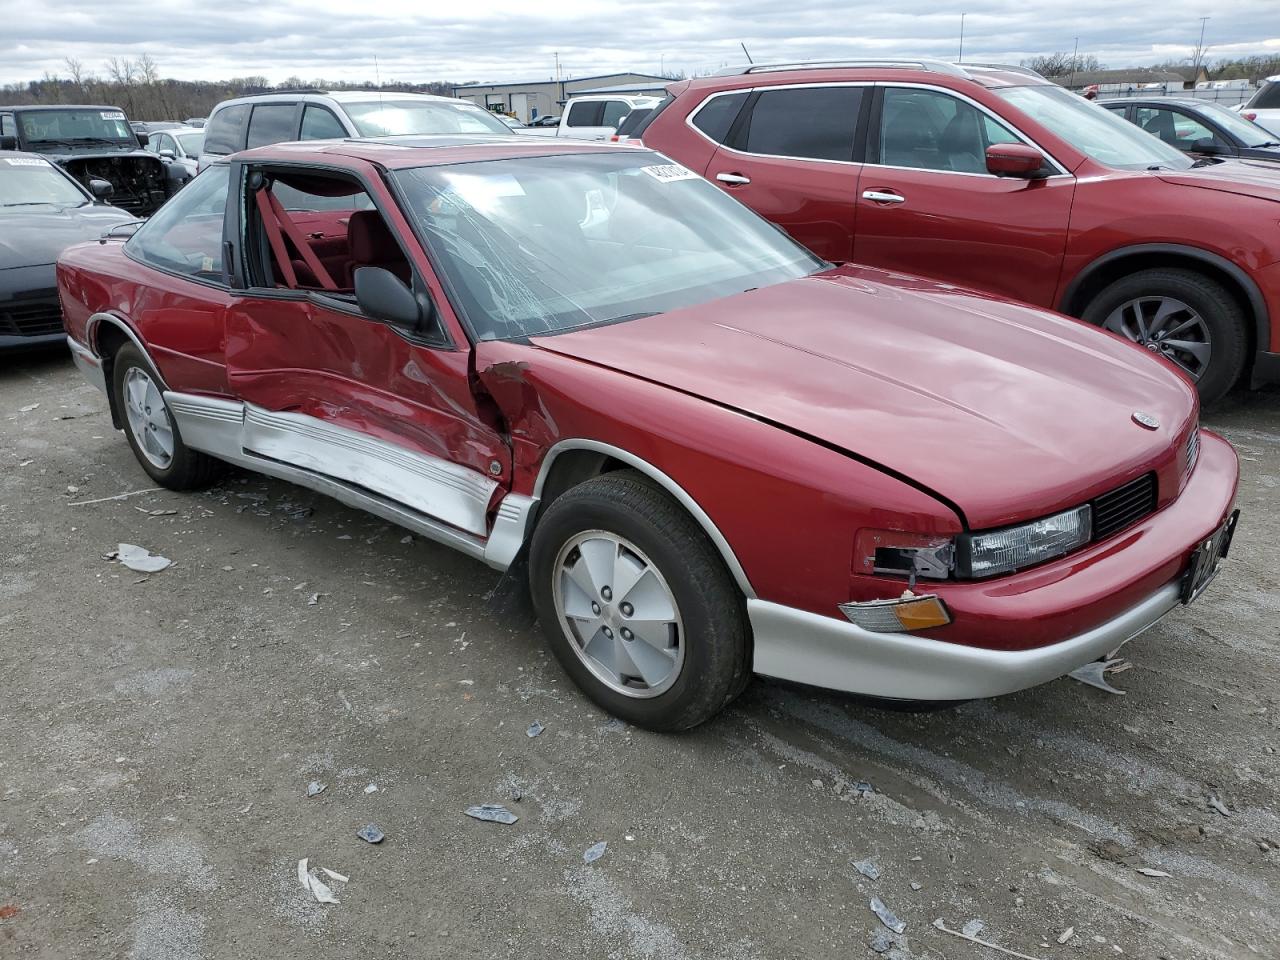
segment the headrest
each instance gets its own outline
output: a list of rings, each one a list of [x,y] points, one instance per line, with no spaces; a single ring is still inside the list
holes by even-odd
[[[378,211],[358,211],[351,214],[348,229],[349,244],[351,257],[356,262],[366,264],[375,264],[404,260],[403,252]]]

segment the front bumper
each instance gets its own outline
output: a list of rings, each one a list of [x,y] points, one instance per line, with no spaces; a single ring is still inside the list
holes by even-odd
[[[748,612],[755,637],[754,673],[848,692],[908,700],[939,701],[985,698],[1013,692],[1052,680],[1113,651],[1146,630],[1180,604],[1178,580],[1165,586],[1129,610],[1087,632],[1055,644],[1028,650],[1006,651],[963,646],[904,633],[876,633],[831,618],[760,600],[748,600]]]
[[[1049,681],[1112,651],[1143,632],[1179,604],[1181,584],[1194,548],[1229,516],[1238,478],[1237,458],[1227,442],[1205,430],[1198,464],[1178,499],[1117,536],[1055,562],[1007,577],[965,584],[939,584],[937,589],[957,619],[953,626],[931,630],[930,634],[869,632],[845,620],[756,599],[747,602],[754,637],[753,670],[759,674],[838,690],[888,698],[938,701],[972,699],[1009,693]],[[951,642],[938,634],[962,624],[970,643]]]
[[[108,391],[101,359],[94,354],[90,349],[67,335],[65,341],[69,347],[75,364],[85,378],[106,395]]]

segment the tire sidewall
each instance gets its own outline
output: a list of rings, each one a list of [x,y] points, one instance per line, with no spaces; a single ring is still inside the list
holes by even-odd
[[[1240,377],[1246,358],[1247,336],[1240,311],[1228,292],[1216,283],[1191,272],[1176,270],[1142,271],[1111,284],[1089,304],[1081,319],[1101,328],[1110,313],[1122,304],[1139,297],[1167,296],[1181,300],[1199,313],[1208,328],[1212,352],[1209,367],[1198,381],[1191,381],[1205,404],[1214,402],[1227,393]],[[1191,377],[1173,362],[1159,358],[1189,381]]]
[[[112,370],[112,389],[123,432],[139,464],[150,477],[162,486],[167,486],[186,473],[191,454],[182,441],[176,421],[166,404],[174,442],[174,452],[168,467],[160,468],[151,462],[142,451],[138,440],[134,435],[128,416],[124,394],[125,377],[130,369],[138,368],[148,375],[163,394],[163,382],[149,362],[134,345],[128,343],[115,354]]]
[[[536,611],[554,654],[579,687],[606,710],[638,724],[655,729],[681,729],[699,721],[685,719],[701,710],[708,695],[707,686],[716,687],[724,669],[724,650],[717,648],[726,627],[724,612],[715,610],[714,590],[709,593],[696,585],[681,550],[701,549],[699,542],[685,543],[657,529],[648,519],[624,505],[581,499],[572,503],[556,501],[536,527],[530,553],[530,585]],[[591,530],[601,530],[619,535],[637,546],[661,573],[674,597],[682,623],[681,641],[685,646],[681,674],[669,689],[654,697],[630,697],[606,687],[578,656],[556,612],[553,591],[556,558],[564,544],[576,534]],[[711,693],[720,698],[716,710],[727,694]]]

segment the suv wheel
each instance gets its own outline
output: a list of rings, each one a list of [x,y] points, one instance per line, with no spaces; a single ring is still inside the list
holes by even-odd
[[[1127,338],[1166,358],[1194,381],[1204,404],[1219,400],[1235,385],[1244,367],[1247,346],[1246,319],[1238,302],[1221,284],[1193,271],[1181,269],[1148,269],[1123,278],[1104,289],[1086,308],[1082,319]]]
[[[619,471],[586,481],[554,500],[534,530],[530,554],[530,585],[535,607],[553,653],[580,688],[605,710],[639,726],[661,731],[685,730],[709,719],[740,693],[749,679],[748,630],[743,599],[713,545],[693,519],[664,492],[633,471]]]
[[[114,397],[124,425],[124,433],[139,463],[155,482],[168,489],[183,490],[207,486],[222,473],[222,462],[186,446],[164,400],[159,379],[142,353],[133,344],[125,344],[115,355],[112,369]]]

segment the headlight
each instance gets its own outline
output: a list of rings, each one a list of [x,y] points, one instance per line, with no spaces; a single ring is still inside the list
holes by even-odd
[[[983,578],[1012,572],[1060,556],[1088,543],[1091,537],[1091,507],[1086,505],[1029,523],[994,531],[960,535],[955,542],[955,572],[959,578]]]

